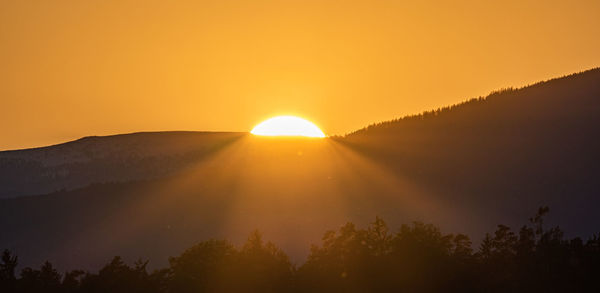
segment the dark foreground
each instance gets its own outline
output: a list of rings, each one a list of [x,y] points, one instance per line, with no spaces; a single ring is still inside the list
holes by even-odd
[[[77,270],[60,273],[47,261],[39,269],[25,268],[17,275],[18,257],[5,250],[0,263],[0,292],[599,292],[600,284],[597,278],[600,274],[600,240],[597,235],[586,241],[579,238],[565,239],[559,227],[547,229],[543,225],[543,217],[549,209],[542,207],[529,223],[516,232],[501,224],[495,232],[486,236],[478,249],[473,250],[469,237],[461,234],[444,234],[435,226],[416,222],[410,225],[404,225],[395,233],[390,232],[385,222],[378,218],[365,229],[359,229],[349,222],[338,230],[325,232],[320,246],[313,246],[306,262],[299,266],[292,264],[286,254],[270,242],[264,242],[258,232],[252,233],[243,247],[236,247],[224,240],[211,240],[199,243],[176,257],[169,258],[169,267],[151,272],[146,269],[148,261],[140,260],[131,265],[126,264],[117,256],[96,273]]]

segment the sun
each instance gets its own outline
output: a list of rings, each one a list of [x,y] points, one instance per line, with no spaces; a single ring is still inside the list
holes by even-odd
[[[309,121],[295,116],[277,116],[264,121],[259,124],[252,129],[251,133],[255,135],[270,136],[291,136],[314,137],[322,138],[326,136],[316,125]]]

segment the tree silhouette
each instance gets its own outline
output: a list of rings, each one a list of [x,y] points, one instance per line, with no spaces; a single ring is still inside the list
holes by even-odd
[[[15,272],[18,262],[17,256],[13,256],[10,251],[5,249],[2,254],[0,266],[0,285],[1,291],[6,292],[10,292],[15,290],[16,283],[16,279]]]
[[[19,290],[22,292],[60,292],[61,286],[61,276],[53,267],[51,263],[45,262],[39,270],[28,268],[23,269],[21,273],[21,277],[18,283]]]
[[[188,249],[180,256],[170,258],[170,268],[168,273],[170,280],[170,289],[175,292],[212,292],[217,290],[226,282],[227,270],[233,265],[237,252],[233,246],[229,242],[222,240],[209,240],[198,244]]]
[[[312,246],[306,262],[296,269],[287,255],[273,243],[264,241],[261,232],[253,231],[240,248],[224,240],[210,240],[201,242],[184,251],[181,255],[170,258],[168,267],[147,273],[148,261],[136,260],[131,267],[119,257],[114,258],[96,273],[85,272],[77,270],[66,272],[62,277],[50,263],[46,262],[38,269],[24,268],[16,279],[17,258],[5,249],[0,266],[2,292],[309,292],[598,292],[600,288],[597,278],[600,273],[600,239],[596,234],[585,242],[580,238],[565,239],[563,231],[558,227],[544,228],[544,218],[550,209],[543,207],[515,234],[508,225],[498,225],[495,232],[486,234],[477,251],[472,250],[470,238],[462,234],[445,234],[436,226],[419,222],[402,225],[395,233],[391,232],[386,223],[378,217],[364,229],[348,223],[335,230],[324,232],[321,244]]]

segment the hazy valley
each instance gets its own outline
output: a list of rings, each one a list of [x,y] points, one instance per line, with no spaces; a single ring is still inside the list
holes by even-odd
[[[298,262],[303,262],[311,243],[317,243],[326,229],[335,229],[349,220],[362,226],[380,215],[393,227],[416,220],[439,225],[443,230],[471,235],[477,243],[483,232],[492,230],[499,222],[517,227],[540,206],[550,206],[549,223],[560,223],[567,233],[586,237],[599,231],[600,220],[597,216],[599,182],[600,116],[600,70],[596,69],[514,90],[505,90],[451,107],[374,125],[344,136],[323,139],[279,138],[258,137],[245,133],[177,132],[127,134],[104,137],[89,137],[59,145],[33,149],[0,152],[0,246],[17,252],[22,265],[36,265],[48,259],[61,268],[81,267],[95,269],[116,254],[128,259],[151,259],[151,266],[165,265],[168,256],[177,254],[194,243],[211,238],[226,238],[240,244],[253,229],[259,229]]]

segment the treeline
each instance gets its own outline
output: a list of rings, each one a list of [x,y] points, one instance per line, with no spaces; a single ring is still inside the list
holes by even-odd
[[[440,115],[451,113],[455,111],[463,110],[469,107],[473,107],[480,106],[488,100],[493,99],[514,93],[519,90],[512,87],[505,88],[502,88],[491,92],[485,97],[481,96],[476,98],[471,98],[462,102],[446,106],[431,110],[427,110],[417,114],[408,115],[394,119],[370,124],[370,125],[347,134],[343,136],[334,136],[335,138],[339,138],[359,134],[363,134],[375,131],[379,131],[393,127],[394,127],[401,123],[405,123],[416,122]]]
[[[75,270],[61,274],[47,261],[39,269],[25,268],[17,275],[18,258],[5,249],[0,264],[0,292],[600,292],[600,239],[596,236],[586,241],[579,238],[566,239],[558,227],[546,229],[542,219],[549,209],[541,208],[531,221],[516,232],[501,224],[496,231],[486,236],[475,252],[468,236],[460,234],[444,234],[435,226],[418,222],[402,226],[394,234],[380,217],[363,230],[350,222],[336,231],[329,231],[324,234],[321,245],[312,247],[306,262],[299,266],[294,265],[283,251],[270,242],[264,242],[259,232],[253,232],[243,246],[237,247],[225,240],[211,240],[199,243],[177,256],[169,259],[170,266],[149,273],[146,261],[138,261],[131,265],[126,264],[118,256],[96,273]]]
[[[454,104],[427,111],[390,120],[371,124],[363,128],[346,134],[342,136],[335,136],[335,138],[340,138],[360,134],[364,134],[399,126],[401,124],[415,122],[437,116],[463,110],[472,107],[480,106],[489,101],[506,100],[514,99],[517,94],[526,90],[534,90],[546,86],[552,86],[553,82],[554,84],[586,76],[596,78],[592,75],[600,73],[600,67],[587,70],[551,79],[524,86],[519,88],[509,87],[499,89],[491,92],[486,96],[480,96],[476,98],[471,98],[459,103]],[[544,99],[535,102],[543,103],[548,102]],[[585,90],[582,88],[574,88],[570,90]],[[521,97],[514,102],[522,102]]]

